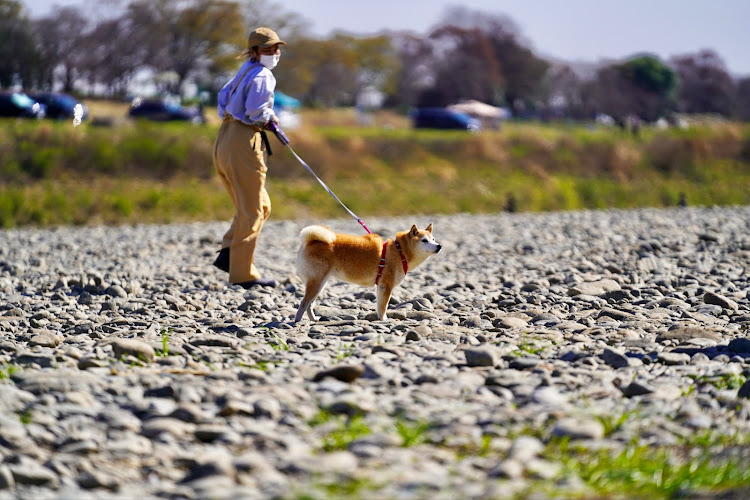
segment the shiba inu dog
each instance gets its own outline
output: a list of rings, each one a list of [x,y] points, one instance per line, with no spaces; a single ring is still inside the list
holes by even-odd
[[[335,233],[327,227],[314,225],[306,227],[300,233],[301,243],[297,256],[297,274],[305,283],[305,293],[295,317],[295,322],[299,322],[306,311],[310,320],[317,320],[313,311],[312,303],[324,287],[327,281],[331,277],[354,284],[377,287],[377,313],[380,320],[386,320],[386,310],[392,291],[404,278],[408,270],[415,268],[432,255],[440,251],[441,247],[432,236],[432,223],[421,231],[414,224],[409,231],[398,232],[394,240],[388,239],[384,242],[380,235],[374,234],[359,236]]]

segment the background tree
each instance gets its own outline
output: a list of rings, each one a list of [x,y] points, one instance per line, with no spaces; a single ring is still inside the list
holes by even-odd
[[[750,121],[750,77],[746,77],[738,80],[736,84],[736,90],[733,116],[738,119],[744,121]]]
[[[34,83],[40,78],[38,69],[41,61],[35,50],[34,37],[30,21],[24,10],[23,4],[16,0],[0,0],[0,86],[10,86],[16,84],[26,86]]]
[[[86,49],[83,55],[82,72],[90,84],[98,84],[107,89],[107,94],[111,96],[119,96],[124,95],[133,76],[142,66],[141,50],[132,35],[127,17],[122,16],[117,18],[103,21],[97,24],[93,30],[86,35],[82,44]]]
[[[543,93],[545,98],[546,115],[550,117],[564,117],[578,119],[590,118],[591,114],[584,97],[584,83],[582,78],[577,75],[568,64],[551,65],[545,76],[545,89]]]
[[[596,100],[599,110],[611,116],[621,124],[629,116],[635,116],[646,121],[654,121],[664,116],[674,109],[675,101],[675,94],[678,84],[678,78],[676,72],[656,57],[649,55],[638,55],[624,62],[603,67],[596,75]]]
[[[380,35],[368,37],[360,37],[341,35],[336,38],[351,50],[356,57],[357,73],[357,93],[367,88],[376,88],[386,92],[393,92],[395,88],[396,76],[400,68],[397,52],[388,35]]]
[[[386,104],[393,107],[406,108],[415,105],[421,95],[435,84],[435,79],[432,64],[434,58],[433,51],[433,45],[427,40],[421,37],[404,33],[394,33],[390,35],[399,64],[399,69],[393,74],[393,91],[387,95]]]
[[[632,85],[633,112],[643,119],[649,121],[654,121],[663,116],[674,108],[676,90],[678,83],[678,78],[676,72],[658,58],[650,55],[644,55],[635,57],[618,66],[618,70],[623,78]]]
[[[735,84],[728,72],[722,58],[712,50],[704,50],[694,54],[689,54],[673,57],[671,61],[672,66],[676,69],[680,82],[677,98],[677,106],[679,111],[686,113],[715,113],[728,117],[732,114],[732,104],[735,92]]]
[[[329,40],[317,41],[309,40],[304,46],[309,49],[305,64],[310,82],[303,97],[307,102],[315,105],[322,106],[352,105],[356,96],[357,86],[357,64],[356,55],[340,40],[335,37]],[[292,69],[297,69],[295,65]]]
[[[177,76],[167,87],[168,92],[177,93],[186,79],[209,69],[214,72],[226,70],[234,64],[236,55],[245,49],[246,32],[238,3],[224,0],[137,0],[130,3],[127,10],[127,25],[131,31],[133,41],[139,46],[133,58],[142,60],[141,64],[158,72],[173,72]]]
[[[429,55],[432,73],[428,78],[423,77],[422,81],[432,80],[431,84],[420,93],[418,105],[444,105],[467,99],[475,99],[497,105],[508,105],[517,114],[534,107],[543,96],[543,82],[548,63],[536,57],[521,38],[515,24],[506,16],[495,16],[461,7],[455,7],[447,11],[443,22],[428,36],[432,46]],[[427,55],[428,51],[421,49],[422,55]]]
[[[445,25],[432,32],[429,38],[436,44],[434,63],[435,82],[430,91],[423,93],[418,106],[443,106],[469,99],[475,99],[485,102],[495,102],[503,82],[496,54],[490,39],[485,33],[477,29],[468,29],[451,25]]]
[[[386,105],[404,110],[416,105],[444,106],[468,98],[508,107],[519,117],[545,116],[588,120],[600,111],[609,114],[622,123],[629,115],[652,121],[675,110],[691,113],[712,113],[748,119],[747,79],[734,82],[720,56],[709,50],[673,57],[668,65],[652,55],[640,55],[621,61],[609,62],[585,72],[564,63],[553,63],[538,56],[511,18],[459,6],[447,9],[442,19],[426,36],[402,31],[370,36],[357,36],[341,32],[322,39],[308,35],[308,22],[276,0],[81,0],[78,7],[57,7],[48,15],[30,22],[21,0],[0,0],[0,85],[50,89],[60,87],[69,92],[82,88],[105,88],[108,95],[123,95],[134,75],[144,69],[154,72],[159,92],[180,93],[184,82],[191,79],[214,96],[243,62],[236,57],[246,49],[248,30],[263,25],[272,27],[290,44],[283,50],[283,61],[275,71],[280,90],[301,99],[306,104],[325,106],[352,106],[361,92],[372,87],[386,93]]]
[[[394,88],[399,66],[398,56],[388,38],[384,36],[364,37],[355,37],[342,33],[338,33],[327,39],[303,38],[295,39],[282,53],[282,62],[274,71],[279,83],[279,90],[302,99],[309,104],[324,106],[353,105],[358,94],[365,88],[374,86],[380,89]]]
[[[85,50],[85,40],[90,28],[90,20],[80,8],[75,7],[55,7],[50,14],[34,21],[33,26],[37,50],[43,70],[41,72],[41,87],[50,90],[54,87],[55,75],[59,73],[63,91],[72,93],[76,79],[80,76],[84,58],[82,57]]]
[[[251,30],[260,26],[270,27],[278,33],[282,40],[289,42],[288,50],[292,50],[297,46],[296,39],[311,38],[308,28],[309,21],[300,15],[285,8],[283,3],[270,0],[239,0],[239,6],[245,25],[245,43]],[[243,50],[247,47],[243,43]]]

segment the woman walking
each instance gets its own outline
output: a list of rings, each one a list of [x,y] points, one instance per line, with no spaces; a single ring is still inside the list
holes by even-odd
[[[213,265],[229,274],[229,282],[247,288],[255,286],[276,286],[275,280],[262,277],[254,263],[255,248],[264,222],[270,215],[271,203],[265,188],[265,181],[267,169],[266,159],[271,153],[265,132],[272,122],[279,123],[273,109],[276,80],[271,71],[278,63],[281,53],[280,47],[285,44],[272,29],[260,26],[249,35],[247,51],[242,55],[249,57],[232,80],[227,83],[218,94],[218,114],[223,120],[214,145],[214,165],[236,209],[236,213],[228,230],[223,237],[220,252]]]

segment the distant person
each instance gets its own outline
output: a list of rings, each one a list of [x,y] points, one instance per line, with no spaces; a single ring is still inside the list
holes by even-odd
[[[681,207],[686,207],[689,205],[688,204],[685,193],[681,192],[679,194],[678,202],[678,206]]]
[[[506,199],[506,203],[504,208],[507,212],[511,213],[515,213],[517,210],[517,204],[515,196],[513,194],[509,194]]]
[[[271,153],[265,131],[272,122],[279,123],[273,109],[276,80],[271,71],[278,62],[281,54],[280,45],[286,45],[273,30],[266,27],[258,27],[248,37],[248,49],[240,57],[249,57],[236,74],[218,93],[218,114],[223,120],[214,145],[214,165],[236,209],[236,213],[228,230],[223,237],[220,252],[213,265],[229,274],[229,282],[247,288],[258,286],[276,286],[275,280],[262,277],[254,263],[254,254],[261,230],[271,211],[271,202],[265,188],[265,182],[267,169],[266,159]]]

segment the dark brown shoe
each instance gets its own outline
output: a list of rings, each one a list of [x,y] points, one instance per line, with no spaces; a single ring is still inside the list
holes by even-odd
[[[257,286],[268,287],[275,287],[277,284],[276,280],[270,279],[261,279],[254,280],[235,284],[244,287],[242,288],[249,289]]]
[[[219,251],[216,259],[213,263],[214,266],[221,270],[225,272],[229,272],[230,262],[230,248],[224,248]]]

